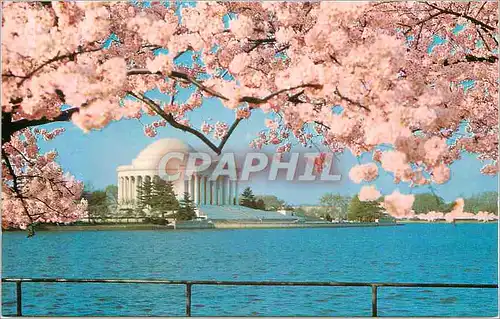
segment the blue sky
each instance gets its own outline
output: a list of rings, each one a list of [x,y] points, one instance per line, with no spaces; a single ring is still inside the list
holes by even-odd
[[[143,134],[143,123],[149,123],[155,118],[146,116],[139,120],[124,120],[112,123],[102,130],[85,133],[70,123],[55,123],[44,126],[48,128],[65,127],[66,132],[52,141],[41,142],[42,151],[56,149],[59,153],[58,161],[62,167],[84,182],[89,182],[96,188],[103,188],[107,185],[116,183],[116,167],[129,164],[144,147],[158,139],[170,137],[180,138],[199,150],[207,150],[206,146],[194,136],[170,127],[160,128],[158,136],[151,139]],[[265,182],[258,180],[252,180],[251,185],[256,194],[273,194],[293,204],[309,204],[316,203],[319,197],[326,192],[332,192],[351,195],[357,193],[361,186],[350,181],[348,177],[349,168],[359,161],[346,150],[340,157],[334,168],[342,174],[341,182],[322,182],[303,184],[288,183],[283,181]],[[479,171],[483,164],[470,154],[464,154],[463,158],[452,165],[452,178],[447,184],[434,186],[435,192],[449,202],[458,196],[487,191],[497,190],[497,177],[483,176]],[[226,145],[226,150],[251,151],[248,144],[264,126],[265,114],[257,109],[250,119],[242,121]],[[190,119],[198,126],[203,120],[214,119],[221,120],[231,123],[234,119],[234,113],[224,107],[216,100],[211,99],[206,101],[202,108],[192,113]],[[394,185],[390,174],[380,170],[380,176],[375,183],[384,195],[396,189],[406,193],[430,192],[428,186],[411,189],[405,184]],[[371,161],[371,155],[367,154],[359,159],[363,163]],[[274,150],[270,146],[269,151]]]

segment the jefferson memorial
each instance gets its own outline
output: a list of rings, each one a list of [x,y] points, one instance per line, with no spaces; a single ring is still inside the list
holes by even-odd
[[[194,148],[180,140],[171,138],[164,138],[154,142],[140,152],[130,165],[125,165],[117,167],[118,183],[118,201],[120,209],[132,209],[136,207],[138,194],[138,187],[145,181],[159,179],[163,175],[180,175],[172,181],[175,194],[180,200],[185,192],[189,193],[197,207],[196,212],[198,217],[207,220],[218,228],[231,227],[241,227],[242,223],[258,224],[264,226],[279,223],[292,223],[297,221],[295,217],[283,215],[277,212],[254,209],[239,205],[238,194],[238,181],[226,175],[219,176],[214,181],[210,178],[219,161],[212,158],[210,167],[200,173],[193,170],[189,172],[188,153],[198,153]],[[185,155],[181,161],[178,157],[168,158],[167,154]]]
[[[133,208],[137,202],[138,187],[145,181],[152,181],[159,178],[162,172],[172,175],[178,173],[180,176],[173,181],[174,192],[179,200],[183,198],[184,192],[188,192],[191,198],[197,206],[204,205],[214,205],[218,206],[227,205],[234,205],[238,203],[238,185],[236,180],[232,180],[227,176],[220,176],[215,180],[210,180],[210,174],[212,170],[210,168],[202,172],[189,171],[186,167],[186,162],[189,154],[198,152],[189,145],[178,139],[168,138],[164,138],[154,142],[140,152],[130,165],[125,165],[117,167],[118,179],[118,201],[122,208]],[[161,167],[163,163],[165,156],[174,153],[178,153],[186,155],[182,161],[176,158],[172,158],[166,163],[165,167]]]

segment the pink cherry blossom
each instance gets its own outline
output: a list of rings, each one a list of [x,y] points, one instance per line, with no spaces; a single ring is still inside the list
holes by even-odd
[[[358,196],[360,201],[374,201],[378,199],[381,195],[381,194],[374,185],[366,185],[361,188],[361,189]]]
[[[414,216],[412,209],[413,203],[415,198],[413,194],[406,195],[402,194],[397,190],[391,194],[384,197],[384,201],[382,205],[388,213],[392,216],[396,218],[410,218]]]
[[[432,181],[438,184],[442,184],[446,182],[450,179],[450,170],[448,166],[444,164],[441,163],[433,169],[432,174]]]
[[[353,181],[358,184],[362,182],[363,181],[368,181],[366,182],[372,181],[378,177],[378,168],[376,164],[372,163],[368,163],[368,164],[357,165],[351,168],[350,172],[349,173],[349,178]]]

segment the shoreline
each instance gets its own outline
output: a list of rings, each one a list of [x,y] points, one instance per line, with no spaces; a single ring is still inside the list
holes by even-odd
[[[160,231],[191,230],[204,230],[209,229],[213,230],[234,229],[270,229],[325,228],[343,228],[376,227],[403,226],[406,224],[451,224],[445,221],[437,221],[433,222],[405,220],[404,222],[390,223],[297,223],[276,223],[240,222],[218,221],[214,222],[211,226],[207,227],[207,224],[193,225],[184,228],[182,224],[176,227],[172,224],[168,225],[144,224],[140,223],[108,224],[59,225],[41,225],[35,230],[39,232],[64,231],[121,231],[156,230]],[[481,222],[470,220],[458,221],[455,224],[494,224],[499,222],[497,221]],[[24,230],[12,229],[10,230],[3,230],[3,232],[20,232]]]
[[[405,225],[401,223],[388,223],[384,224],[372,223],[344,223],[340,224],[332,223],[304,223],[300,224],[296,223],[274,223],[218,222],[214,222],[211,227],[207,227],[206,224],[194,225],[187,227],[168,225],[142,224],[125,223],[123,224],[99,224],[77,225],[41,225],[35,230],[38,232],[63,231],[116,231],[131,230],[129,231],[146,230],[173,231],[178,230],[204,230],[208,229],[212,230],[229,229],[285,229],[308,228],[341,228],[364,227],[376,227],[399,226]],[[11,229],[13,230],[2,230],[5,232],[19,232],[23,230]]]

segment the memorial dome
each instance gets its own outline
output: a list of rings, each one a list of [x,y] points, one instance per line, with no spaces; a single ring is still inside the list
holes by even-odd
[[[133,167],[137,169],[155,169],[157,166],[161,158],[167,154],[173,152],[178,152],[186,154],[190,152],[195,152],[195,150],[188,144],[179,139],[171,138],[165,138],[156,141],[152,143],[142,150],[132,162]]]

